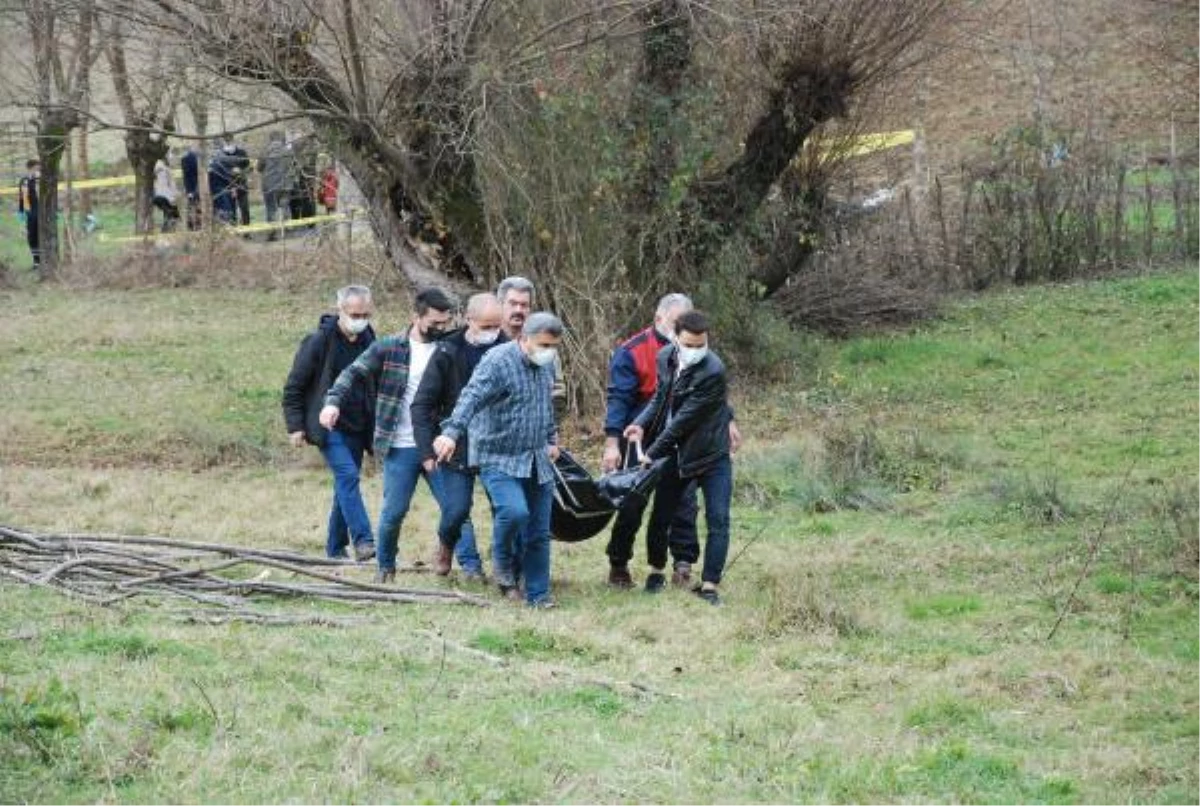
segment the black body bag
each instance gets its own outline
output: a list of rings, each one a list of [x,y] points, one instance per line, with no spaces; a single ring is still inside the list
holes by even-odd
[[[568,451],[561,449],[553,467],[555,472],[554,495],[551,517],[551,536],[556,540],[564,542],[579,542],[595,536],[606,527],[614,515],[616,507],[598,492],[596,483],[586,469],[576,461]]]

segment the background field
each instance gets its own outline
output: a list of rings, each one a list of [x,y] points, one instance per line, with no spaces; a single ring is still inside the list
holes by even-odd
[[[47,591],[0,580],[0,801],[799,802],[1197,802],[1197,776],[1197,275],[1192,267],[1179,273],[993,293],[960,302],[942,320],[905,335],[798,344],[795,379],[771,390],[739,387],[737,402],[748,444],[738,458],[733,540],[724,606],[716,610],[676,590],[658,598],[605,590],[603,538],[554,549],[554,587],[561,609],[541,614],[506,605],[488,590],[493,607],[384,606],[363,610],[299,603],[266,605],[288,613],[319,613],[364,619],[350,628],[186,624],[171,602],[91,609]],[[151,534],[319,552],[330,486],[316,452],[287,449],[277,403],[294,347],[322,304],[315,295],[193,289],[116,292],[49,287],[5,292],[0,334],[0,522],[33,530]],[[400,540],[403,561],[426,557],[431,547],[434,505],[421,491]],[[384,329],[399,326],[398,307],[384,300]],[[366,482],[369,508],[378,512],[379,477]],[[412,573],[404,585],[455,585]],[[572,444],[594,464],[598,445]]]

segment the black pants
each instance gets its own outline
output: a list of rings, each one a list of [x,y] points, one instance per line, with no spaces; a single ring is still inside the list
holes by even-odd
[[[163,220],[161,230],[163,233],[174,231],[178,222],[181,218],[178,206],[164,197],[160,196],[156,196],[153,200],[154,206],[163,212]]]
[[[248,189],[241,187],[236,187],[233,194],[236,209],[239,215],[241,225],[248,225],[250,222],[250,201]]]
[[[37,216],[36,212],[27,213],[26,226],[27,243],[30,249],[34,268],[39,268],[41,262],[39,233]]]
[[[671,521],[668,540],[671,557],[675,563],[684,562],[694,564],[699,560],[700,552],[696,522],[698,514],[697,485],[690,482],[684,491]],[[611,565],[621,567],[626,565],[633,557],[633,545],[649,502],[649,497],[631,496],[618,511],[606,550]]]

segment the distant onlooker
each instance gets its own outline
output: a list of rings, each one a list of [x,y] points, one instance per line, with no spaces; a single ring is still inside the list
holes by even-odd
[[[164,213],[161,229],[164,233],[173,231],[181,217],[176,201],[178,195],[169,163],[169,157],[164,155],[163,159],[156,161],[154,168],[153,205]]]
[[[247,226],[250,222],[249,185],[249,176],[251,169],[251,162],[245,149],[231,142],[227,142],[223,148],[222,159],[227,166],[227,172],[230,177],[230,193],[235,210],[239,215],[240,223]]]
[[[310,218],[316,215],[314,184],[316,180],[317,143],[310,134],[293,139],[291,145],[292,154],[290,183],[290,213],[293,220]]]
[[[232,166],[225,160],[225,151],[227,147],[223,139],[217,138],[214,143],[215,150],[208,164],[208,176],[209,190],[213,208],[214,220],[230,224],[234,219],[235,209],[232,186],[233,177],[230,172]]]
[[[339,182],[335,164],[331,161],[323,170],[320,177],[317,200],[324,208],[326,214],[331,215],[337,211]]]
[[[27,174],[20,179],[18,186],[18,218],[25,223],[27,241],[32,257],[34,272],[40,272],[41,264],[40,243],[38,225],[39,206],[38,187],[40,176],[40,160],[31,159],[26,162]]]
[[[290,173],[292,156],[285,141],[283,131],[272,131],[269,136],[269,141],[263,156],[257,164],[261,179],[267,222],[274,223],[287,217],[289,211]],[[274,238],[276,233],[272,233],[270,237]]]
[[[192,231],[199,230],[202,224],[202,215],[200,205],[199,172],[199,156],[195,144],[189,144],[181,159],[181,164],[187,207],[187,230]]]

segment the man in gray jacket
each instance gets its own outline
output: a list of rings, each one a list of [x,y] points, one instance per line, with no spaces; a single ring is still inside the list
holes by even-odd
[[[263,156],[258,163],[258,169],[262,179],[262,189],[268,222],[275,223],[287,218],[290,189],[290,170],[293,157],[286,143],[283,131],[272,131],[269,135],[269,141]],[[273,240],[277,234],[272,232],[270,236]]]

